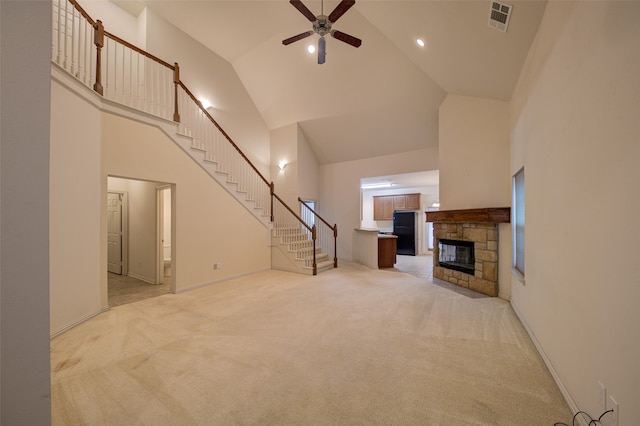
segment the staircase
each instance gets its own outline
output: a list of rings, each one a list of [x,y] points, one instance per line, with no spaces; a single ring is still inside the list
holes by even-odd
[[[316,220],[319,216],[299,198],[301,217],[293,211],[274,193],[274,222],[272,232],[272,268],[312,275],[338,266],[335,254],[335,244],[333,249],[327,236],[331,234],[337,237],[337,226],[332,227],[322,220]],[[334,253],[333,257],[328,253]]]
[[[328,253],[324,253],[320,247],[313,248],[313,242],[309,237],[308,233],[294,227],[281,226],[273,229],[272,233],[272,262],[279,265],[277,269],[311,275],[314,275],[313,258],[314,250],[316,255],[316,274],[334,267],[334,261],[330,258]]]
[[[181,80],[179,65],[166,62],[106,31],[102,22],[92,19],[76,0],[53,0],[52,5],[52,62],[82,84],[110,101],[161,119],[165,133],[201,167],[272,232],[272,268],[312,275],[337,266],[336,244],[337,227],[328,223],[299,198],[300,215],[286,205],[275,192],[273,183],[267,180],[219,125]]]

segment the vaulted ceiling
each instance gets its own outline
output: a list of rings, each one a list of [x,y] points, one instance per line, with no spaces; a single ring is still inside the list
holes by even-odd
[[[317,34],[284,47],[281,40],[311,29],[311,23],[286,0],[189,1],[185,0],[142,1],[113,1],[133,13],[146,6],[230,62],[239,76],[269,129],[275,129],[293,123],[299,123],[320,163],[331,163],[433,147],[438,145],[438,108],[448,93],[504,100],[509,100],[546,6],[546,1],[507,1],[513,8],[507,33],[488,27],[490,1],[360,0],[335,23],[333,28],[362,39],[362,47],[355,48],[328,36],[326,63],[318,66],[316,55],[307,53],[307,45],[317,43]],[[336,7],[340,0],[302,1],[317,16],[323,7],[326,16]],[[426,44],[419,48],[415,38],[422,38]]]

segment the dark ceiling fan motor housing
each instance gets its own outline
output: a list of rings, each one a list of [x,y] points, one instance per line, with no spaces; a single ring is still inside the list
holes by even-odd
[[[301,0],[290,0],[290,3],[306,17],[313,25],[313,30],[305,32],[281,41],[285,46],[315,34],[321,35],[318,44],[318,64],[322,64],[325,62],[326,48],[326,41],[324,36],[328,34],[334,38],[357,48],[362,44],[361,40],[348,34],[332,29],[332,25],[348,10],[355,4],[355,0],[342,0],[329,16],[322,14],[316,16],[303,4]]]

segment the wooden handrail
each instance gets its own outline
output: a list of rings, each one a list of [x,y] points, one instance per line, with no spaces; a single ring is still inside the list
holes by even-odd
[[[314,232],[312,227],[311,227],[296,213],[276,194],[274,193],[271,195],[280,202],[292,215],[310,231],[312,232],[313,238],[315,242],[315,232]]]
[[[302,204],[309,210],[318,218],[329,228],[333,230],[334,244],[334,258],[333,260],[334,264],[334,268],[338,268],[337,249],[337,238],[338,234],[337,223],[332,226],[305,202],[298,196],[298,201]],[[315,230],[315,223],[314,228]]]
[[[270,185],[270,182],[262,174],[242,151],[233,141],[230,137],[221,127],[217,122],[209,113],[203,106],[202,104],[184,84],[183,82],[180,82],[180,85],[194,102],[196,103],[201,110],[210,120],[242,157],[245,160],[267,185]]]
[[[79,4],[76,0],[69,0],[69,1],[81,14],[95,29],[97,23],[90,16]]]
[[[145,51],[115,35],[106,31],[103,33],[108,37],[119,43],[124,45],[129,48],[144,56],[172,70],[172,72],[175,68],[175,66],[170,64],[167,62]]]
[[[298,201],[302,204],[308,209],[317,217],[330,228],[333,229],[335,228],[337,232],[337,225],[331,225],[315,211],[304,201],[299,197],[298,196]]]

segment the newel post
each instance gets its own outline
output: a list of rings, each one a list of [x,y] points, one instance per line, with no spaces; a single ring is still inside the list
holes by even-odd
[[[337,251],[337,241],[338,231],[337,224],[334,224],[333,230],[334,236],[334,268],[337,268],[338,266]]]
[[[271,204],[270,208],[271,212],[271,219],[270,217],[272,224],[274,221],[274,199],[273,201],[274,195],[274,184],[272,181],[270,184],[270,202]]]
[[[312,227],[312,231],[313,249],[313,275],[317,275],[317,270],[316,249],[316,226],[315,223]]]
[[[101,52],[104,45],[104,27],[101,21],[98,20],[94,29],[94,43],[96,47],[97,51],[96,64],[96,80],[93,88],[98,94],[103,95],[103,88],[101,78]]]
[[[178,63],[176,61],[174,64],[175,68],[174,69],[174,110],[173,121],[179,123],[180,119],[178,101],[178,86],[180,82],[179,67]]]

